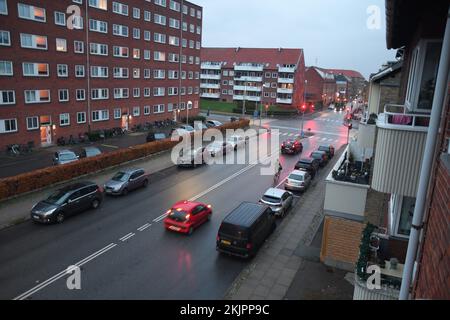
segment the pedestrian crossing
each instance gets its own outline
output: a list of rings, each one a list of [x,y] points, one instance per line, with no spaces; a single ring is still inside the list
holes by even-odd
[[[332,123],[342,124],[343,122],[343,120],[341,119],[337,119],[321,118],[317,118],[313,120],[321,121],[325,122]]]
[[[334,138],[323,137],[315,135],[307,138],[308,139],[312,141],[328,142],[330,143],[332,142],[337,143],[341,140]],[[280,132],[279,135],[280,137],[293,138],[299,138],[302,136],[299,134],[284,132]]]

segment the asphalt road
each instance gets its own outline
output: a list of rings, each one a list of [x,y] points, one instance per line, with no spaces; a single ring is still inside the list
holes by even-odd
[[[243,201],[258,201],[264,191],[272,185],[273,176],[260,176],[261,165],[212,165],[190,170],[169,169],[152,176],[150,186],[121,198],[107,198],[99,210],[87,212],[66,220],[64,224],[45,226],[35,224],[31,221],[0,231],[0,299],[221,299],[235,278],[248,262],[220,255],[215,251],[215,240],[219,226],[223,218]],[[213,206],[213,218],[194,232],[191,237],[165,231],[161,219],[162,214],[178,200],[197,199]],[[346,143],[346,128],[341,125],[343,115],[327,112],[312,120],[305,121],[305,129],[311,127],[315,135],[303,141],[304,149],[302,156],[306,156],[320,144],[333,144],[337,149]],[[296,136],[300,125],[298,120],[272,120],[264,124],[280,131],[280,140]],[[66,284],[66,267],[75,264],[81,266],[81,290],[68,290]],[[280,160],[284,168],[282,178],[286,177],[300,156],[281,156]],[[273,133],[263,135],[263,140],[275,137]]]

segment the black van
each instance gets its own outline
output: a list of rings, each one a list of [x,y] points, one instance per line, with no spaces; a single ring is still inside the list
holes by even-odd
[[[219,229],[216,242],[216,249],[220,252],[245,258],[254,256],[259,248],[273,231],[276,227],[275,218],[271,211],[270,207],[260,204],[245,202],[230,213],[223,221]]]

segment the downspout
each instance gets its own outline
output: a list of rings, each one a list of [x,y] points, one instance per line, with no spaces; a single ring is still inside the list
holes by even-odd
[[[444,35],[435,89],[429,128],[427,136],[418,189],[410,236],[409,240],[402,281],[399,299],[404,300],[409,299],[410,289],[420,236],[423,226],[423,221],[427,194],[435,152],[440,122],[444,103],[448,88],[448,84],[450,63],[450,9],[449,7],[446,27]]]
[[[86,19],[85,18],[86,38],[86,48],[85,46],[86,54],[86,65],[87,87],[86,93],[87,103],[87,111],[88,129],[88,133],[91,133],[91,116],[92,118],[91,111],[91,89],[90,78],[91,74],[90,65],[90,52],[89,31],[89,22],[88,9],[89,11],[88,1],[85,1]]]

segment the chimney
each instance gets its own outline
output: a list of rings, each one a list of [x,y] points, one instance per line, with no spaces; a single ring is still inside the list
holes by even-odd
[[[237,47],[236,50],[237,53],[240,49],[240,47]]]

